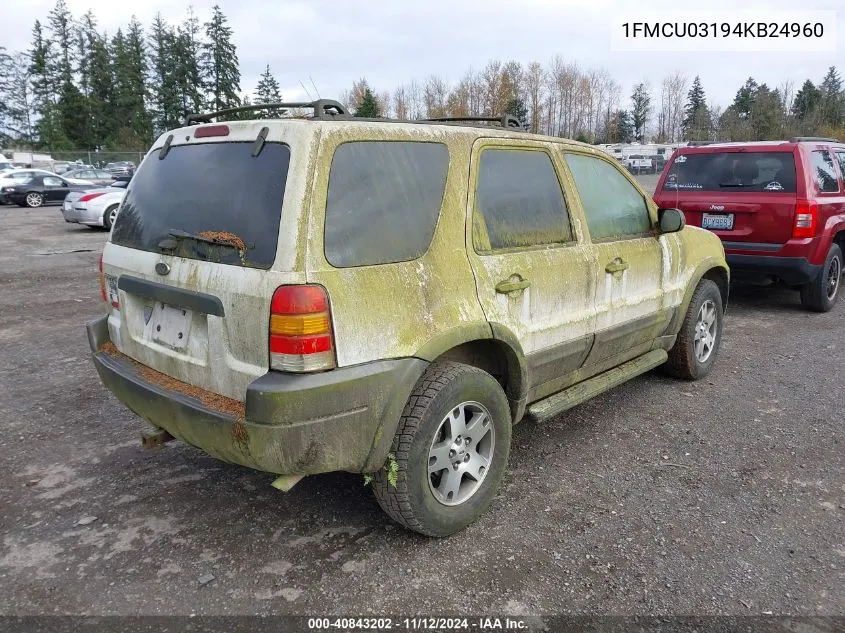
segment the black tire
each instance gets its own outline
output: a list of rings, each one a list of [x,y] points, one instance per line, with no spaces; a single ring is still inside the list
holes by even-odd
[[[511,419],[508,401],[499,383],[489,374],[474,367],[454,362],[436,362],[430,366],[420,379],[406,404],[393,441],[392,453],[398,466],[398,476],[395,487],[390,485],[387,471],[381,470],[374,475],[373,488],[378,503],[388,515],[403,526],[427,536],[444,537],[460,531],[475,521],[490,505],[494,498],[506,468],[511,438]],[[489,413],[493,439],[487,471],[473,493],[466,500],[455,505],[447,505],[438,500],[432,488],[432,479],[449,476],[449,468],[436,475],[429,475],[430,451],[447,417],[463,404],[473,406],[480,403]],[[472,488],[474,479],[460,471],[461,482]],[[450,452],[448,460],[461,459]],[[468,446],[465,457],[469,461],[471,450]]]
[[[723,326],[723,307],[722,296],[716,283],[708,279],[701,279],[694,293],[676,341],[669,353],[668,361],[663,365],[664,372],[674,377],[690,380],[697,380],[706,376],[711,370],[719,350]],[[699,325],[699,315],[704,304],[710,300],[715,308],[715,331],[713,335],[714,341],[709,353],[704,360],[700,360],[695,348],[696,332]]]
[[[829,250],[821,271],[814,280],[800,288],[800,294],[802,305],[807,309],[818,312],[829,312],[837,302],[841,285],[841,278],[843,267],[843,256],[842,251],[838,244],[833,243]]]
[[[119,205],[115,204],[107,208],[104,213],[102,218],[103,224],[104,229],[108,231],[112,229],[112,223],[110,219],[110,215],[112,211],[116,209]]]
[[[28,192],[24,200],[26,206],[30,208],[40,208],[44,202],[43,197],[40,193],[36,192]]]

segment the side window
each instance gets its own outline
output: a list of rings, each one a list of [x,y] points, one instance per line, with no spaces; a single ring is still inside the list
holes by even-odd
[[[592,241],[602,241],[642,236],[649,233],[651,226],[647,203],[641,193],[612,165],[598,158],[575,154],[566,154],[566,161],[572,173],[585,213]]]
[[[480,157],[474,219],[473,241],[477,252],[488,252],[492,250],[565,243],[573,241],[568,213],[559,180],[549,154],[543,151],[500,149],[484,149]]]
[[[442,143],[393,141],[389,142],[351,142],[340,145],[335,152],[329,176],[324,233],[324,248],[327,261],[338,268],[381,264],[412,260],[421,256],[428,248],[432,239],[444,196],[449,160],[448,148]]]
[[[63,182],[59,179],[54,177],[44,177],[43,182],[44,186],[51,187],[59,187],[63,186]]]
[[[96,172],[95,173],[95,177],[99,179],[107,179],[111,178],[111,174],[108,172],[102,171],[98,171]]]
[[[845,150],[841,151],[837,151],[835,155],[839,164],[840,172],[842,176],[843,180],[843,184],[845,184]]]
[[[830,155],[827,151],[820,150],[812,152],[812,167],[817,185],[819,191],[823,193],[838,192],[839,188],[837,176],[833,161]]]

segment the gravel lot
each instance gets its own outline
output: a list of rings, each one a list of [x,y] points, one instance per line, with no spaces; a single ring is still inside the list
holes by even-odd
[[[102,388],[90,361],[83,323],[101,312],[95,267],[106,233],[63,223],[57,206],[33,211],[0,206],[0,340],[4,361],[0,367],[0,469],[6,479],[0,490],[0,614],[271,614],[549,613],[842,614],[845,610],[845,438],[843,427],[845,301],[823,316],[802,311],[796,294],[779,288],[734,287],[717,368],[707,381],[684,384],[652,372],[544,424],[523,423],[516,428],[508,475],[492,510],[471,528],[447,540],[428,540],[396,527],[382,514],[360,476],[336,474],[306,478],[288,495],[270,488],[271,476],[216,461],[175,441],[156,451],[139,446],[143,424]]]

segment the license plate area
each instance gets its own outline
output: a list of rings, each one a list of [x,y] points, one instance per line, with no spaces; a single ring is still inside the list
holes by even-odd
[[[146,335],[150,340],[177,350],[182,350],[187,347],[193,314],[191,310],[168,305],[161,302],[155,302],[149,320],[146,325]]]
[[[701,228],[713,230],[733,230],[734,224],[734,213],[722,214],[715,214],[703,213]]]

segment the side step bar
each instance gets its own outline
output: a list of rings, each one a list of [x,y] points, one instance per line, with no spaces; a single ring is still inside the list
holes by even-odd
[[[656,349],[625,363],[532,404],[527,408],[526,418],[536,421],[540,421],[549,418],[586,401],[664,363],[668,358],[667,352],[662,349]]]

